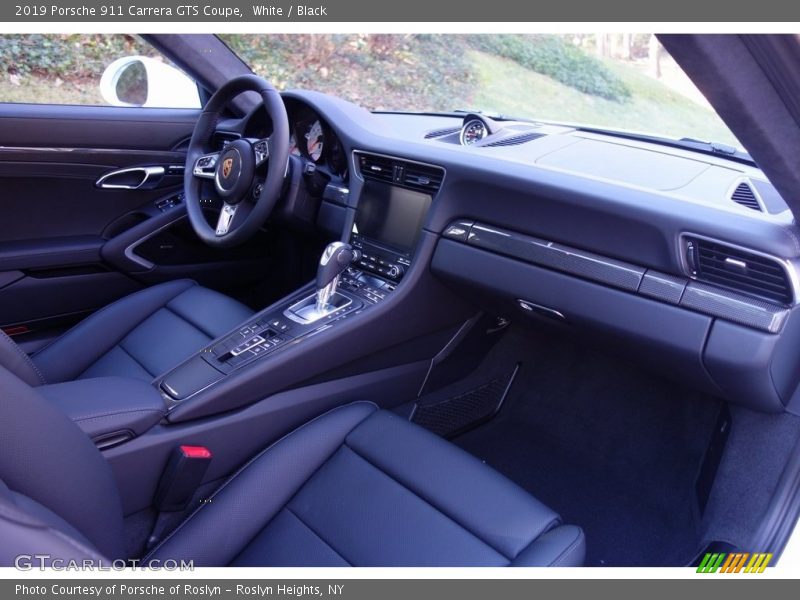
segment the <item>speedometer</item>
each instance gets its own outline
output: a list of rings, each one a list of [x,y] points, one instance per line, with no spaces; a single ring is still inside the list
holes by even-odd
[[[306,147],[308,155],[314,162],[318,162],[321,157],[323,149],[323,140],[324,136],[322,126],[319,120],[316,120],[310,127],[305,135],[306,141]]]
[[[479,119],[472,119],[463,125],[460,135],[460,140],[462,145],[471,145],[483,139],[488,133],[485,123]]]

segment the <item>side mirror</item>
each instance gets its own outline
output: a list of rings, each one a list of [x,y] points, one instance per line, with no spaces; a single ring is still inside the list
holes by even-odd
[[[194,108],[201,108],[201,103],[197,84],[181,71],[169,65],[152,58],[143,56],[127,56],[114,61],[105,68],[100,83],[100,92],[105,101],[114,106],[129,107]]]

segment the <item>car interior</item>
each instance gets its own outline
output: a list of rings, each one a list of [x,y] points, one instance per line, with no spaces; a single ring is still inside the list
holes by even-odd
[[[576,126],[489,117],[483,113],[374,113],[341,98],[311,90],[276,91],[215,35],[152,35],[144,37],[199,84],[202,109],[0,104],[0,173],[7,226],[0,231],[0,431],[0,566],[23,554],[46,554],[54,560],[190,561],[201,566],[690,566],[708,552],[782,552],[800,512],[800,315],[800,235],[793,214],[800,187],[791,158],[800,139],[795,90],[800,43],[787,36],[660,36],[662,40],[754,157],[699,142],[681,144]]]

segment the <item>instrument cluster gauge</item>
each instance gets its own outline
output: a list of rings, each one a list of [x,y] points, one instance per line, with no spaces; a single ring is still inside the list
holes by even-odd
[[[308,155],[314,162],[318,162],[322,155],[324,144],[324,132],[320,121],[317,120],[313,122],[305,135],[306,141],[306,150]]]
[[[488,130],[486,124],[481,120],[476,118],[468,121],[462,127],[460,135],[460,141],[462,145],[471,145],[477,143],[488,135]]]

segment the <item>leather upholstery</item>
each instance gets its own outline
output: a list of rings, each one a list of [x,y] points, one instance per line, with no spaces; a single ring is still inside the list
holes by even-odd
[[[104,559],[82,534],[60,517],[40,504],[20,494],[12,492],[0,480],[0,531],[2,535],[0,546],[0,566],[12,566],[20,555],[34,556],[43,554],[43,549],[54,559],[79,561],[85,559],[101,561]],[[44,561],[46,565],[53,561]]]
[[[36,366],[26,352],[21,349],[10,337],[0,330],[0,366],[1,366],[16,374],[26,383],[32,386],[36,386],[45,383],[44,377]]]
[[[74,539],[74,529],[94,548],[93,552],[114,558],[123,557],[124,539],[121,502],[111,468],[85,433],[58,409],[15,375],[0,367],[0,388],[3,392],[0,408],[0,480],[14,495],[7,494],[0,510],[0,546],[6,546],[9,529],[3,524],[10,513],[10,522],[20,524],[12,511],[11,503],[21,510],[20,502],[30,501],[43,507],[58,518],[49,518],[42,524],[43,510],[37,511],[30,526],[50,535]],[[48,552],[51,546],[45,546],[39,552]]]
[[[187,280],[180,280],[154,286],[128,296],[100,310],[33,355],[33,368],[39,370],[45,382],[54,383],[79,379],[110,376],[129,377],[148,381],[175,366],[208,343],[252,316],[253,311],[232,299]],[[32,385],[37,384],[27,371],[13,367],[14,372]],[[3,353],[0,349],[0,364],[8,365],[2,358]]]
[[[96,439],[112,433],[127,431],[134,435],[140,435],[159,422],[166,413],[166,406],[159,391],[150,383],[136,379],[116,377],[101,377],[40,386],[37,390],[43,397],[61,410],[91,438]]]
[[[245,465],[144,560],[161,559],[193,560],[196,566],[254,565],[341,566],[347,565],[432,566],[466,566],[581,565],[584,557],[584,539],[579,527],[561,525],[558,515],[493,470],[447,442],[393,414],[362,402],[335,409],[317,418],[270,446]],[[51,554],[55,559],[124,559],[121,504],[110,467],[80,429],[32,387],[0,367],[0,387],[5,393],[0,414],[0,565],[10,565],[17,554]]]
[[[585,550],[584,539],[580,528],[561,525],[557,515],[498,473],[449,443],[391,413],[376,410],[370,403],[356,403],[327,413],[279,441],[250,462],[146,558],[190,558],[198,566],[234,565],[239,566],[509,566],[582,565]]]

